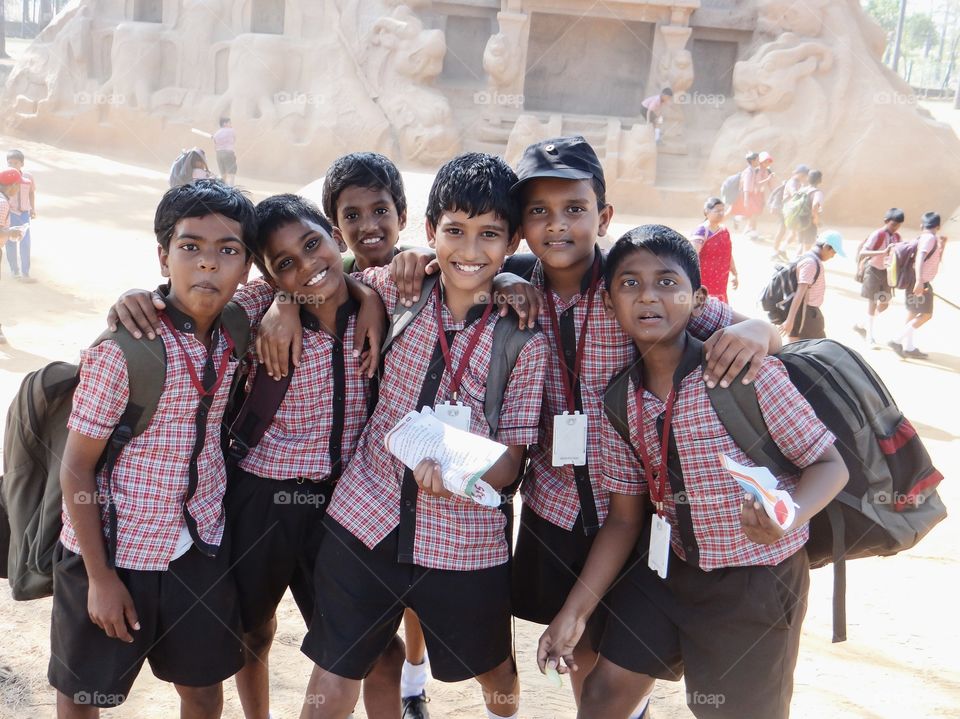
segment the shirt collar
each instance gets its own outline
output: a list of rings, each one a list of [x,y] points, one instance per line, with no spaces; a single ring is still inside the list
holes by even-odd
[[[184,334],[195,334],[197,324],[193,317],[177,308],[173,303],[166,301],[166,307],[164,311],[167,316],[176,330]],[[169,293],[169,283],[159,286],[156,291],[166,300]],[[221,316],[218,316],[211,326],[211,336],[215,336],[220,327],[221,321]]]
[[[673,376],[673,387],[677,389],[686,377],[703,366],[703,343],[687,331],[685,347]],[[634,385],[638,387],[642,384],[642,359],[635,364],[633,375]]]
[[[336,328],[332,330],[324,326],[318,318],[302,306],[300,309],[300,320],[302,325],[305,329],[317,332],[323,331],[342,339],[349,318],[357,313],[360,307],[359,302],[349,295],[348,299],[340,305],[337,309],[335,321],[336,323]]]

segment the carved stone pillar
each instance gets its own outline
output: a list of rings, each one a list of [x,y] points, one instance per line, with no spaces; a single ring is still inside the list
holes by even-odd
[[[664,110],[663,141],[659,151],[674,154],[686,154],[685,127],[685,110],[684,99],[693,82],[694,72],[691,52],[685,48],[693,30],[689,26],[667,25],[659,25],[655,36],[650,76],[648,84],[647,97],[666,87],[671,87],[674,93],[674,99]]]
[[[483,56],[483,66],[487,74],[488,90],[486,94],[480,93],[487,105],[484,109],[484,114],[492,118],[501,114],[505,111],[522,111],[526,60],[530,26],[530,16],[526,13],[507,10],[498,13],[499,32],[489,38]]]

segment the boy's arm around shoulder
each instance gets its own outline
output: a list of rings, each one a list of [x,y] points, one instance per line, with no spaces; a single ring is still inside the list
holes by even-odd
[[[729,386],[746,366],[744,385],[754,381],[764,358],[779,351],[783,344],[776,326],[762,320],[751,318],[736,312],[728,305],[715,298],[708,298],[700,314],[692,319],[688,325],[688,330],[695,336],[705,341],[704,350],[707,361],[704,380],[710,386]]]

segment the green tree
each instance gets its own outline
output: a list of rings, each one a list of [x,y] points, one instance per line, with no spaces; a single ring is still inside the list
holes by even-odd
[[[899,10],[900,4],[899,0],[869,0],[865,8],[867,13],[875,19],[888,34],[895,33],[899,15]]]

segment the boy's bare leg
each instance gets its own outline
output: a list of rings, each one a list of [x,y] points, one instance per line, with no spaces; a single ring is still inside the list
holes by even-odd
[[[511,717],[518,713],[520,690],[518,676],[512,655],[495,668],[476,677],[482,688],[484,701],[489,712],[499,717]]]
[[[218,719],[222,716],[223,704],[223,697],[222,682],[206,687],[189,687],[181,685],[174,685],[181,699],[180,714],[180,719]]]
[[[655,681],[652,677],[627,670],[612,663],[601,656],[593,670],[588,675],[584,684],[578,715],[578,719],[590,719],[596,717],[607,719],[628,719],[639,703],[653,688]]]
[[[97,719],[100,715],[100,710],[96,707],[85,705],[79,705],[73,702],[73,698],[57,690],[56,697],[57,719]]]
[[[345,719],[351,714],[359,699],[361,684],[359,680],[348,679],[314,666],[308,685],[300,719]]]
[[[255,631],[243,633],[244,666],[235,677],[237,689],[245,719],[267,719],[270,705],[269,696],[269,652],[277,629],[277,621],[275,616]]]
[[[591,648],[589,640],[585,633],[574,649],[574,658],[578,667],[578,671],[570,673],[570,680],[576,704],[579,708],[584,684],[586,679],[598,661],[599,655]]]
[[[425,641],[422,628],[416,614],[411,609],[405,609],[403,618],[405,642],[405,658],[407,662],[414,665],[418,665],[424,663],[426,651]]]
[[[400,677],[404,656],[404,644],[399,638],[395,637],[362,683],[363,701],[367,716],[377,719],[401,719]]]

